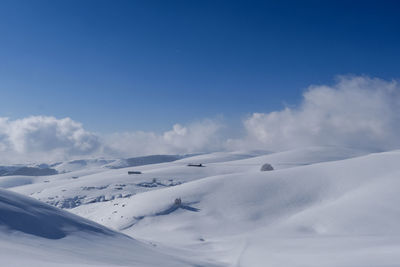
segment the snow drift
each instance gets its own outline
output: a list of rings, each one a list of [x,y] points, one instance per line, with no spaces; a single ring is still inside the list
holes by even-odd
[[[170,256],[155,249],[151,246],[145,244],[93,222],[73,214],[61,210],[36,200],[4,189],[0,189],[0,266],[35,266],[39,267],[68,266],[97,266],[101,265],[112,266],[192,266],[191,259],[183,260],[177,257]]]
[[[57,239],[65,237],[69,234],[76,232],[80,232],[93,233],[107,235],[115,235],[116,233],[100,225],[70,213],[63,211],[31,198],[26,197],[0,188],[0,226],[5,227],[9,231],[18,231],[37,236],[52,239]]]

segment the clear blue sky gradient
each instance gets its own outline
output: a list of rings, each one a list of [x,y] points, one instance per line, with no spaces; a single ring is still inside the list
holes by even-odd
[[[11,0],[0,2],[0,116],[14,119],[34,115],[49,115],[61,118],[67,116],[84,124],[87,129],[99,132],[146,130],[162,131],[168,129],[175,123],[186,123],[196,120],[222,115],[229,120],[239,120],[251,112],[267,112],[282,108],[284,104],[295,105],[301,98],[301,93],[311,84],[332,83],[336,74],[361,74],[388,79],[400,79],[400,1],[198,1],[183,0],[179,1],[71,1]]]

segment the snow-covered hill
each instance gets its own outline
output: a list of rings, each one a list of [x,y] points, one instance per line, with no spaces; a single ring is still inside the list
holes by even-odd
[[[395,266],[400,260],[400,209],[397,204],[400,200],[398,189],[400,185],[400,151],[369,154],[364,151],[334,147],[311,147],[276,153],[259,151],[247,152],[224,152],[198,155],[170,162],[115,169],[94,166],[56,175],[39,177],[9,176],[0,178],[0,186],[35,198],[52,205],[64,209],[147,243],[153,244],[166,253],[178,256],[184,255],[207,266],[212,263],[230,266]],[[271,164],[274,170],[260,171],[261,166],[266,163]],[[202,167],[188,166],[190,164],[202,164]]]
[[[83,159],[52,163],[50,164],[43,163],[39,164],[34,164],[22,165],[24,164],[6,165],[0,166],[0,176],[13,176],[17,175],[32,176],[44,176],[70,172],[81,170],[98,169],[99,167],[111,169],[115,169],[138,166],[175,161],[190,156],[188,155],[150,155],[150,156],[116,159]]]
[[[38,201],[7,190],[0,189],[0,266],[97,266],[101,265],[112,266],[192,266],[191,260],[185,260],[165,254],[152,247],[86,219],[50,206]]]

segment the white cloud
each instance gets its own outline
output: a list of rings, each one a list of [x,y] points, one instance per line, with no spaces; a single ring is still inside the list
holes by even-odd
[[[286,108],[282,111],[267,113],[254,113],[243,122],[248,136],[241,139],[228,140],[227,145],[230,149],[257,148],[280,150],[306,146],[323,145],[343,146],[374,150],[386,150],[400,147],[400,85],[395,81],[387,81],[365,77],[343,76],[338,78],[337,83],[332,86],[312,86],[304,93],[302,102],[298,108]]]
[[[178,154],[216,151],[221,150],[248,150],[255,149],[282,150],[300,147],[326,145],[376,150],[387,150],[400,148],[400,85],[395,81],[387,81],[365,77],[343,76],[333,85],[312,86],[304,93],[302,101],[298,107],[269,113],[254,113],[243,122],[244,136],[234,139],[229,139],[229,134],[236,131],[227,132],[221,120],[205,120],[185,125],[175,124],[170,131],[159,133],[138,131],[134,132],[116,133],[104,136],[92,133],[84,129],[83,125],[69,118],[60,119],[44,116],[33,116],[16,120],[0,117],[0,163],[11,162],[53,161],[81,157],[103,156],[108,157],[125,157],[154,154]]]
[[[99,150],[100,146],[99,138],[95,135],[83,129],[82,125],[68,118],[61,119],[57,119],[53,117],[39,116],[33,116],[16,120],[11,120],[7,118],[0,118],[0,160],[4,162],[17,161],[33,161],[55,159],[64,159],[74,156],[91,154]]]
[[[86,131],[81,124],[69,118],[58,119],[53,117],[41,116],[33,116],[13,121],[7,118],[0,118],[0,163],[19,163],[45,161],[56,161],[74,158],[99,156],[110,157],[127,157],[154,154],[162,154],[189,153],[213,151],[222,149],[223,142],[221,138],[220,131],[222,124],[216,120],[205,120],[184,126],[176,123],[172,129],[161,134],[140,131],[121,133],[115,133],[111,135],[103,136]]]
[[[223,141],[221,133],[222,125],[219,121],[213,120],[202,120],[204,121],[193,123],[187,126],[183,126],[179,124],[175,124],[172,129],[163,133],[159,134],[151,132],[139,132],[116,133],[110,136],[105,139],[105,149],[108,154],[128,156],[138,155],[159,154],[182,154],[189,153],[213,151],[222,149]]]

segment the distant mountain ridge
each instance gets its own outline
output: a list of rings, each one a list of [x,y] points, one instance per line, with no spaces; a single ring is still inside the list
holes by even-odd
[[[116,169],[162,163],[176,161],[190,156],[192,155],[151,155],[147,156],[117,159],[81,159],[55,163],[51,164],[47,164],[43,163],[34,165],[12,165],[0,166],[0,176],[12,176],[16,175],[27,176],[45,176],[74,171],[85,168],[92,167],[102,167],[112,169]]]
[[[131,158],[117,160],[105,166],[106,167],[112,169],[116,169],[128,167],[142,166],[145,165],[162,163],[175,161],[190,156],[188,155],[150,155],[148,156],[135,157]]]
[[[38,167],[18,166],[0,166],[0,176],[12,176],[16,175],[33,176],[42,176],[53,175],[58,173],[58,171],[52,168],[44,167]]]

